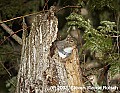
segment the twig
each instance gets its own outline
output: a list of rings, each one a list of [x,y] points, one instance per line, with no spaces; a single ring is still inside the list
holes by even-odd
[[[0,22],[0,24],[12,21],[18,19],[25,17],[30,16],[41,13],[48,12],[48,10],[44,10],[43,8],[43,11],[33,13],[21,16],[13,18],[8,20],[3,20],[5,21]],[[81,8],[81,6],[68,6],[70,5],[60,8],[58,11],[55,12],[58,12],[66,8]],[[48,0],[48,1],[49,1],[50,0]]]
[[[56,10],[56,13],[66,8],[81,8],[81,6],[68,6],[70,5],[60,8],[57,12]]]
[[[91,82],[87,77],[88,76],[85,76],[82,72],[82,76],[89,82],[92,87],[94,87],[94,86]],[[97,92],[95,90],[91,90],[95,93]]]
[[[13,51],[13,52],[1,53],[0,54],[1,55],[13,54],[18,54],[19,55],[21,54],[17,52],[19,51]]]
[[[9,75],[10,76],[12,76],[10,73],[2,63],[0,60],[0,63],[2,66],[6,71]]]
[[[16,88],[15,84],[9,80],[8,82],[14,86]]]
[[[120,35],[114,36],[116,35],[106,35],[104,36],[111,37],[115,38],[120,37]]]
[[[43,8],[43,12],[45,8],[48,4],[49,0],[47,0],[47,1],[44,6]]]
[[[29,14],[22,16],[17,17],[7,20],[0,22],[0,24],[12,21],[18,19],[25,17],[30,16],[44,12],[47,12],[49,10],[46,10],[42,11],[34,13]]]
[[[24,29],[21,29],[19,30],[15,32],[14,32],[8,36],[5,40],[0,43],[1,46],[9,37],[10,37],[19,32],[23,30]],[[21,44],[22,44],[22,43],[21,42]]]
[[[21,46],[22,44],[22,40],[19,36],[15,34],[13,30],[8,27],[5,23],[1,23],[3,24],[0,24],[5,31],[6,29],[6,32],[10,34],[11,36],[12,34],[12,38],[16,40]],[[2,22],[1,19],[0,22]]]

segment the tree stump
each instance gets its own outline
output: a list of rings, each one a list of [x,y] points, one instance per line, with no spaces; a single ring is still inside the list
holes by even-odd
[[[82,76],[80,66],[79,60],[78,49],[77,50],[76,45],[73,39],[69,34],[66,39],[62,41],[58,41],[58,47],[62,48],[69,47],[75,47],[72,52],[71,55],[66,58],[62,59],[61,57],[60,60],[61,64],[64,64],[65,70],[66,68],[67,76],[67,81],[68,85],[66,86],[70,86],[70,90],[71,92],[69,93],[82,93],[82,92],[84,89],[84,85],[82,81]]]
[[[75,48],[72,53],[68,58],[62,59],[58,54],[58,50],[56,47],[55,52],[55,53],[51,58],[50,53],[50,48],[52,47],[52,43],[56,40],[57,36],[58,28],[58,21],[56,17],[54,15],[54,9],[53,7],[46,13],[42,13],[35,15],[35,17],[33,21],[32,26],[30,33],[28,37],[25,37],[23,32],[23,41],[21,57],[21,62],[19,71],[18,76],[18,80],[17,84],[16,93],[82,93],[82,91],[80,90],[73,90],[72,91],[71,86],[79,86],[77,87],[83,86],[81,74],[81,71],[79,67],[79,61],[77,49]],[[69,40],[71,38],[68,36],[66,40],[57,42],[58,43],[63,42],[67,43],[64,45],[68,45],[73,46],[74,44],[72,40],[72,44]]]

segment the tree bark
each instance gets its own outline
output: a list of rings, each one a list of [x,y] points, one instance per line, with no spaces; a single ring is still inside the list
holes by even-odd
[[[69,57],[65,59],[60,58],[59,54],[58,56],[58,51],[57,47],[54,51],[55,51],[55,53],[51,58],[50,53],[50,48],[54,45],[52,45],[54,41],[55,41],[57,37],[58,27],[58,21],[56,17],[54,15],[54,8],[51,8],[49,12],[36,15],[33,21],[31,31],[28,37],[25,37],[23,34],[23,43],[21,57],[21,62],[19,71],[18,76],[18,80],[17,84],[16,93],[82,93],[82,91],[81,90],[73,91],[70,86],[79,86],[77,87],[83,86],[82,80],[80,72],[78,56],[77,51],[77,49],[73,50],[73,54]],[[70,44],[69,37],[68,37],[66,41],[68,43],[72,46],[74,44]],[[66,44],[64,45],[69,45],[67,44]],[[70,58],[71,60],[71,61],[69,60]]]

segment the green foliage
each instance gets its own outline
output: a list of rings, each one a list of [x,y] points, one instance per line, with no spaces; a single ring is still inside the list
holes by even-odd
[[[106,21],[102,21],[99,23],[103,26],[99,26],[98,29],[99,29],[101,33],[108,35],[112,35],[119,34],[119,33],[120,32],[116,31],[115,30],[116,25],[115,22]]]
[[[82,15],[79,15],[75,13],[71,13],[70,16],[69,15],[66,19],[68,20],[68,25],[71,26],[77,26],[79,28],[85,28],[86,29],[91,28],[90,20],[86,21],[83,17]]]
[[[17,82],[17,81],[16,77],[12,77],[10,80],[6,81],[6,88],[8,89],[9,93],[14,93],[15,91],[16,86]]]
[[[103,26],[97,27],[101,30],[99,31],[93,28],[90,22],[90,20],[88,20],[86,21],[82,16],[75,13],[73,13],[66,19],[69,20],[68,25],[71,26],[77,26],[79,28],[84,28],[85,32],[83,37],[86,42],[87,43],[85,43],[83,48],[85,49],[89,49],[93,52],[95,51],[99,52],[103,52],[104,53],[106,51],[110,51],[108,50],[112,49],[112,42],[111,37],[106,37],[108,31],[109,33],[112,29],[115,33],[117,31],[113,30],[113,28],[115,25],[109,27],[108,28],[109,24],[113,24],[113,23],[108,21],[108,23],[103,22],[105,21],[102,22],[100,23],[105,25]]]
[[[105,60],[106,62],[111,64],[110,73],[111,73],[111,77],[115,77],[113,76],[119,73],[120,75],[120,55],[117,54],[119,53],[113,53],[109,54],[109,56],[105,58],[107,59]]]
[[[108,9],[117,10],[118,11],[120,7],[119,4],[119,0],[89,0],[88,5],[92,11],[93,10],[96,9],[97,10],[101,10],[106,7],[110,8]]]
[[[101,62],[105,63],[106,65],[106,63],[111,64],[111,69],[110,69],[113,75],[114,74],[119,70],[118,69],[120,70],[120,65],[119,63],[120,61],[118,53],[116,53],[112,43],[113,43],[112,37],[111,36],[120,34],[115,30],[116,28],[115,22],[105,21],[101,21],[100,23],[101,25],[96,29],[95,30],[91,24],[90,20],[85,20],[82,16],[75,13],[73,13],[68,17],[67,18],[69,27],[70,26],[75,26],[79,28],[80,29],[84,29],[84,33],[83,37],[85,41],[85,43],[81,49],[86,50],[91,50],[91,52],[95,52],[99,54],[102,54],[102,57]],[[118,70],[113,70],[116,68]]]

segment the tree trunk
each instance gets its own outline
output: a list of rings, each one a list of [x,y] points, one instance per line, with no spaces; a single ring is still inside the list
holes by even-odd
[[[21,62],[19,71],[18,75],[18,79],[16,93],[82,93],[82,91],[81,90],[73,91],[70,86],[79,86],[77,87],[83,86],[83,85],[80,73],[79,62],[77,54],[77,49],[73,50],[71,56],[66,59],[64,59],[60,58],[58,54],[58,49],[55,49],[55,53],[51,58],[50,53],[50,48],[52,47],[52,43],[56,40],[57,36],[58,28],[58,21],[56,17],[54,15],[54,8],[52,7],[49,12],[36,15],[33,22],[30,34],[27,38],[23,36],[23,43],[21,57]],[[64,60],[65,63],[63,63],[63,59]]]

